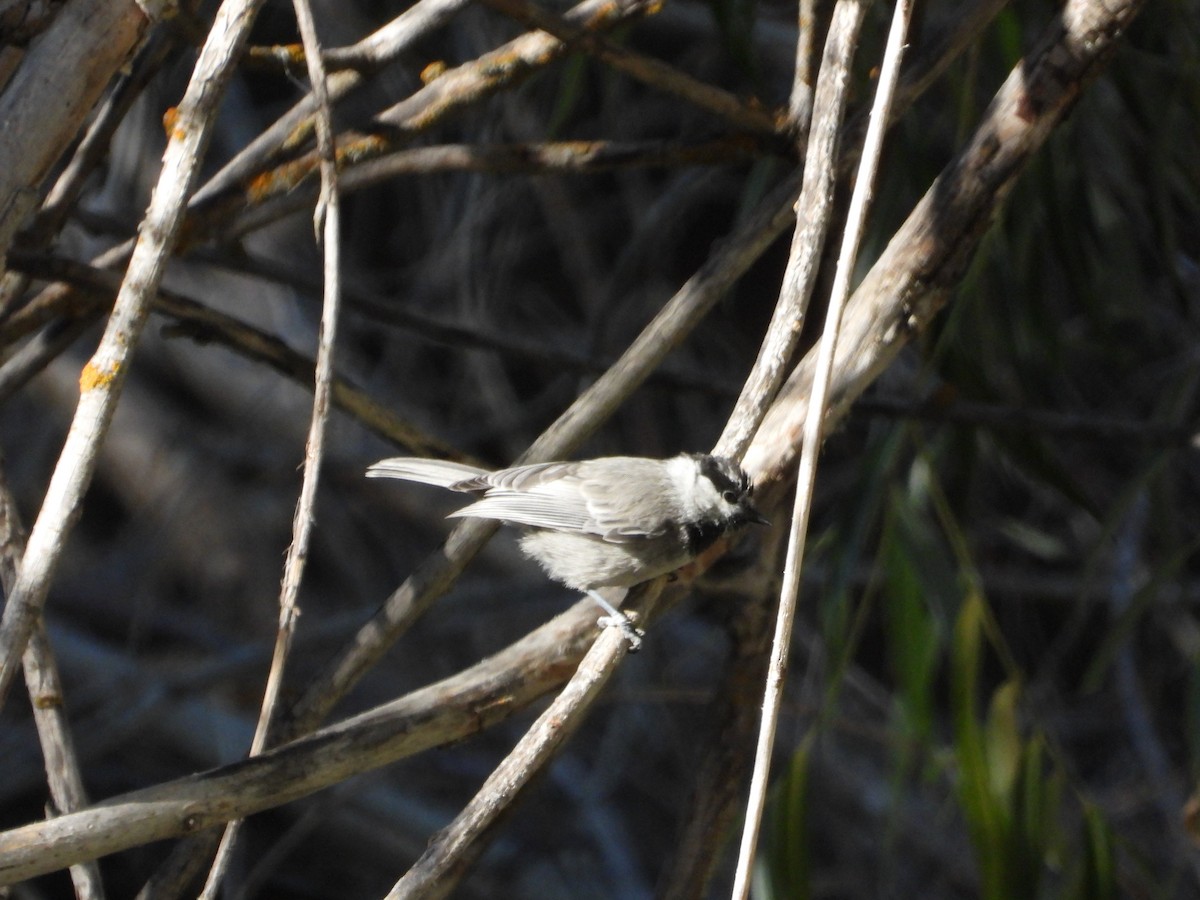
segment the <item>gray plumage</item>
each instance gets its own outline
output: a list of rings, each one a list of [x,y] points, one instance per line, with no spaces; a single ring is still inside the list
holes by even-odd
[[[627,588],[682,567],[727,532],[751,523],[766,523],[752,504],[750,480],[739,467],[727,459],[701,454],[686,454],[665,460],[636,457],[610,457],[577,462],[557,462],[520,466],[493,472],[457,463],[417,458],[391,458],[370,466],[367,476],[399,478],[476,495],[479,499],[450,516],[496,519],[524,528],[520,547],[555,580],[588,594],[601,587]]]

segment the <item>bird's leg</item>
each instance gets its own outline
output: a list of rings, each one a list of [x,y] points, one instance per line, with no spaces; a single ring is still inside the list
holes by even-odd
[[[636,627],[626,614],[615,607],[609,602],[597,591],[589,589],[585,592],[608,614],[597,621],[601,627],[620,627],[629,646],[629,652],[636,652],[640,649],[644,632]]]

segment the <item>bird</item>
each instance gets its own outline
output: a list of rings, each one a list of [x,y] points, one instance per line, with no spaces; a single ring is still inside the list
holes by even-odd
[[[600,624],[621,626],[633,650],[640,646],[641,632],[597,591],[602,588],[629,588],[673,571],[690,562],[724,535],[752,524],[770,524],[752,503],[753,483],[744,470],[730,458],[701,453],[684,453],[667,459],[623,456],[521,465],[494,471],[457,462],[413,457],[397,457],[380,460],[367,468],[367,477],[399,479],[441,487],[475,496],[474,502],[449,514],[449,518],[477,518],[497,520],[521,528],[520,546],[525,555],[536,561],[551,579],[589,596],[609,614]]]

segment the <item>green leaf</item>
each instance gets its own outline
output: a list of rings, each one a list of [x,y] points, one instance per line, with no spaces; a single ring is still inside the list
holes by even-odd
[[[1084,810],[1081,839],[1083,844],[1079,870],[1072,889],[1064,893],[1064,897],[1073,900],[1114,900],[1118,896],[1113,841],[1111,830],[1103,817],[1095,807],[1087,805]]]
[[[976,703],[981,665],[984,612],[982,598],[972,592],[965,599],[954,631],[951,662],[951,701],[956,759],[959,771],[959,794],[979,864],[983,897],[1001,900],[1005,897],[1005,866],[1010,825],[1008,805],[993,792],[985,732],[977,716]]]
[[[1010,680],[995,691],[990,705],[986,733],[986,751],[991,792],[998,802],[1013,797],[1022,768],[1023,744],[1018,725],[1018,703],[1020,695],[1019,684]]]

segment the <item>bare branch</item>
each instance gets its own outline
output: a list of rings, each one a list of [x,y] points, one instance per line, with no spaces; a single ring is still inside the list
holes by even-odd
[[[596,638],[594,605],[589,598],[494,656],[465,671],[311,735],[238,763],[110,799],[85,810],[0,833],[0,884],[11,884],[76,863],[153,841],[193,833],[282,804],[434,746],[458,740],[501,722],[565,681]]]
[[[993,100],[970,141],[931,186],[854,293],[848,305],[834,365],[837,374],[825,423],[832,424],[916,334],[926,327],[946,302],[1005,197],[1033,156],[1112,55],[1123,32],[1143,6],[1144,0],[1113,2],[1071,0],[1045,32],[1038,44],[1014,69]],[[768,482],[780,480],[795,463],[814,373],[815,355],[810,353],[794,370],[747,451],[745,466]]]
[[[735,899],[749,896],[751,874],[767,792],[771,759],[786,676],[816,474],[817,458],[822,439],[823,415],[828,397],[843,311],[850,293],[851,283],[871,198],[912,13],[912,4],[906,0],[898,0],[887,42],[863,152],[850,203],[827,314],[818,351],[812,398],[804,428],[803,444],[772,652],[766,679],[760,733],[733,893]],[[835,10],[834,23],[840,18]]]
[[[39,617],[23,656],[23,668],[41,746],[52,803],[52,815],[74,812],[87,806],[88,800],[69,722],[65,713],[65,695],[56,660],[43,624]],[[25,550],[25,534],[2,460],[0,458],[0,581],[6,594],[10,594],[17,580],[18,563]],[[71,866],[71,875],[79,900],[102,900],[104,892],[98,866],[92,861]]]
[[[84,0],[63,5],[48,29],[33,42],[15,75],[0,97],[0,189],[0,260],[6,253],[13,237],[39,199],[35,186],[40,185],[75,135],[114,73],[126,62],[147,29],[152,11],[156,19],[166,6],[125,0]]]
[[[800,196],[796,204],[797,221],[779,297],[757,359],[714,452],[740,459],[783,381],[799,341],[808,304],[811,297],[831,215],[838,170],[838,142],[849,94],[851,67],[861,25],[871,2],[837,3],[823,55]]]
[[[159,184],[141,229],[128,272],[99,348],[80,376],[81,399],[40,512],[31,531],[21,570],[0,622],[0,702],[6,695],[28,636],[42,608],[67,536],[79,514],[81,501],[95,470],[98,449],[110,422],[135,347],[183,219],[184,204],[211,133],[216,106],[260,0],[228,1],[221,9],[179,110],[178,122],[167,148]]]
[[[304,45],[310,80],[317,106],[317,139],[320,158],[321,194],[314,213],[314,226],[324,253],[324,300],[319,330],[313,407],[306,447],[301,490],[293,518],[292,539],[286,556],[279,605],[279,625],[260,712],[250,750],[250,756],[260,755],[268,744],[270,728],[279,708],[281,691],[299,617],[298,596],[307,558],[315,515],[316,496],[333,394],[335,349],[340,302],[340,200],[330,105],[318,34],[308,0],[292,0]],[[232,854],[241,821],[229,823],[200,897],[210,900],[216,897]]]
[[[484,839],[503,814],[514,805],[523,789],[550,763],[555,753],[580,725],[628,650],[628,641],[620,629],[610,628],[604,630],[583,659],[571,679],[449,826],[439,833],[422,856],[396,884],[387,896],[389,900],[445,897],[455,888],[469,867],[481,854],[486,845]],[[643,604],[658,599],[656,591],[642,593]],[[643,612],[649,612],[651,607],[644,605]],[[661,589],[662,578],[655,587]]]

